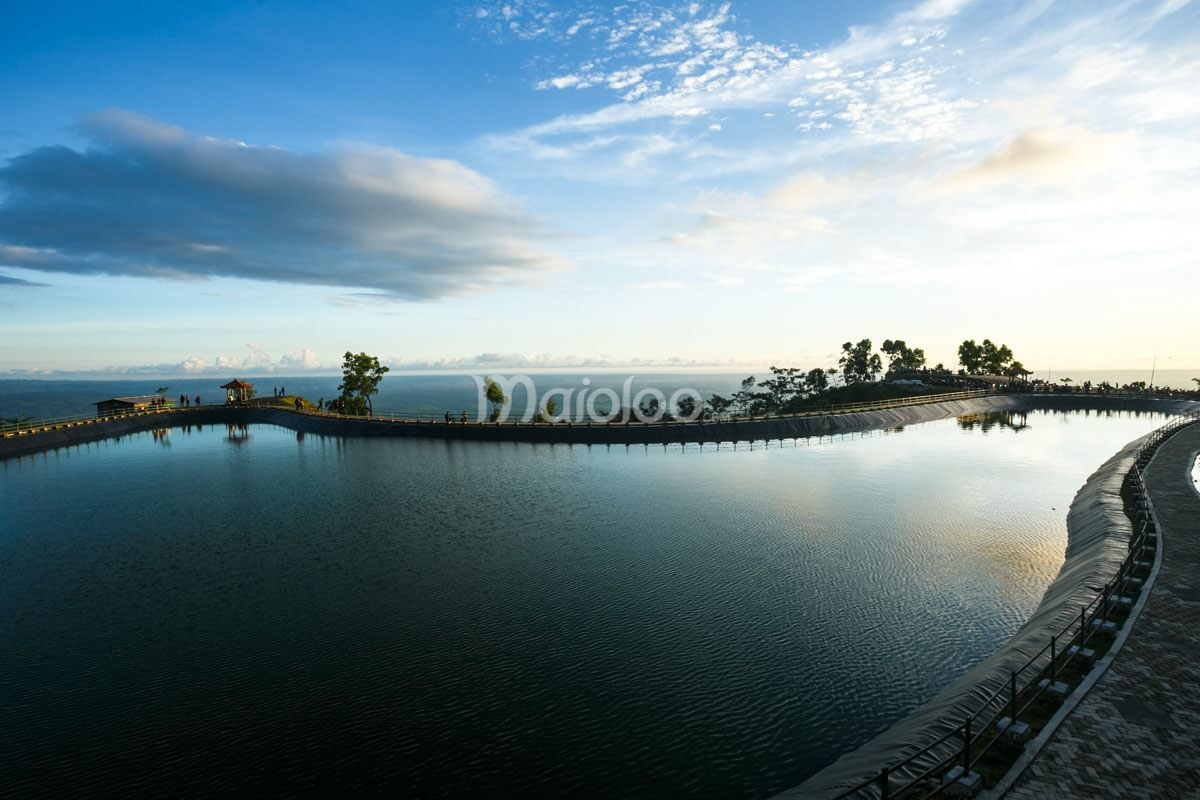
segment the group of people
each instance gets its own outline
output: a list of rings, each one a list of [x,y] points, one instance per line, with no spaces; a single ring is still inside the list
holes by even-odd
[[[181,394],[179,398],[179,407],[184,408],[188,407],[193,404],[193,400],[184,394]],[[194,399],[194,405],[199,406],[201,405],[201,397],[198,393]]]
[[[273,387],[274,397],[286,397],[286,391],[285,387],[281,386],[279,387]]]
[[[452,424],[455,420],[450,411],[445,411],[444,417],[446,424]],[[463,424],[468,423],[468,416],[467,411],[463,410],[458,421]]]

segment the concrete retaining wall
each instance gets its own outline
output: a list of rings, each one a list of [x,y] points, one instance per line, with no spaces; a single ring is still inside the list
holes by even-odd
[[[398,422],[304,414],[279,409],[215,406],[185,409],[105,421],[0,439],[0,458],[104,439],[156,428],[201,424],[272,424],[320,435],[412,437],[466,440],[568,444],[658,444],[707,443],[799,438],[883,429],[982,412],[1045,409],[1139,410],[1172,413],[1197,404],[1186,401],[1167,401],[1137,398],[1108,398],[1096,396],[1019,395],[1015,394],[974,398],[852,413],[724,422],[596,425],[578,424],[534,425]]]

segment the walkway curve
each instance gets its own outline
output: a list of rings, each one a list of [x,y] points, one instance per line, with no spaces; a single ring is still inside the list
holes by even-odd
[[[86,420],[23,435],[0,438],[0,459],[160,428],[218,424],[273,424],[316,435],[415,438],[556,444],[612,445],[665,445],[689,443],[747,442],[825,436],[891,428],[971,414],[991,412],[1046,410],[1146,411],[1164,413],[1182,413],[1200,406],[1196,401],[1123,396],[1023,394],[984,395],[961,400],[937,401],[874,410],[714,422],[672,422],[652,424],[572,425],[452,424],[334,416],[263,407],[213,406],[144,413],[100,421]]]
[[[1045,747],[1005,797],[1014,800],[1121,798],[1200,798],[1200,663],[1200,496],[1193,487],[1191,472],[1200,448],[1200,425],[1192,425],[1163,443],[1143,476],[1158,521],[1163,562],[1144,611],[1110,668],[1057,730]]]

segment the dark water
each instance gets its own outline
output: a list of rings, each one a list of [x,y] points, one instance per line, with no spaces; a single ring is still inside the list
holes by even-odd
[[[1030,612],[1062,562],[1065,510],[1084,478],[1122,444],[1162,422],[1154,416],[1037,413],[1018,432],[992,418],[932,423],[894,432],[765,449],[600,448],[318,438],[275,428],[176,430],[0,462],[0,728],[0,795],[350,793],[367,791],[410,797],[584,796],[655,797],[762,797],[796,783],[915,707],[1004,641]]]

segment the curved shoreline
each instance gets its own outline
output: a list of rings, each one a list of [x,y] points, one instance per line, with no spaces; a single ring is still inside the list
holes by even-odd
[[[929,701],[857,749],[845,755],[799,785],[775,796],[779,798],[830,798],[878,774],[884,766],[902,761],[956,730],[966,716],[980,709],[992,693],[1007,684],[1009,674],[1048,644],[1052,631],[1060,630],[1078,616],[1078,609],[1095,599],[1094,586],[1101,586],[1114,576],[1127,553],[1132,530],[1121,493],[1123,482],[1148,434],[1125,445],[1092,474],[1073,498],[1067,517],[1067,545],[1063,565],[1045,592],[1041,603],[1014,635],[995,653],[981,661]],[[905,772],[894,773],[898,778],[906,774],[916,774],[938,762],[937,758],[914,761]],[[1200,403],[1185,401],[1179,408],[1161,408],[1168,413],[1200,408]],[[875,796],[873,787],[861,796]]]
[[[891,428],[965,415],[996,411],[1055,410],[1105,410],[1174,413],[1200,406],[1196,401],[1090,395],[1003,394],[856,412],[715,422],[592,425],[584,424],[530,425],[484,424],[452,424],[341,417],[278,409],[235,406],[211,406],[140,414],[55,428],[0,439],[0,459],[121,436],[152,429],[213,424],[272,424],[316,435],[435,438],[454,440],[598,445],[671,444],[701,444],[813,437]]]

